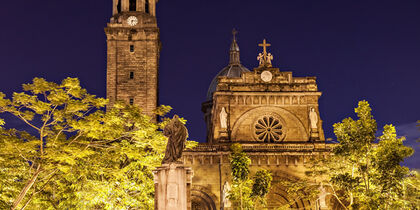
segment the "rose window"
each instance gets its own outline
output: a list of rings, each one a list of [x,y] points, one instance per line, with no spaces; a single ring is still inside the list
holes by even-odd
[[[285,134],[283,130],[283,126],[280,120],[275,118],[271,116],[265,116],[257,120],[257,121],[254,127],[255,129],[255,135],[258,141],[265,142],[278,142],[283,140],[285,136]]]

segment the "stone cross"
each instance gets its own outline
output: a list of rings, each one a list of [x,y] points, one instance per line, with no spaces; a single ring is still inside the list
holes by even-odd
[[[272,45],[268,43],[267,44],[266,39],[264,39],[262,44],[259,44],[259,46],[263,47],[263,54],[265,58],[267,55],[267,47],[269,47]]]
[[[257,45],[263,47],[263,52],[262,57],[260,54],[257,59],[260,61],[260,65],[272,66],[271,65],[271,60],[273,59],[273,55],[272,57],[271,53],[267,53],[267,47],[269,47],[272,45],[268,43],[267,44],[266,39],[264,39],[262,44]]]

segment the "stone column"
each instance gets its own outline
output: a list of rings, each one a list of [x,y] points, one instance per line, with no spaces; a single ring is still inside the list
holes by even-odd
[[[164,164],[160,167],[153,171],[154,175],[155,187],[155,210],[191,210],[191,187],[193,172],[190,167],[186,167],[180,163],[172,163],[170,164]]]

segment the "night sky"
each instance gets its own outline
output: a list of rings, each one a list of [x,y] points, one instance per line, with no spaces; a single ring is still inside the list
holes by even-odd
[[[205,101],[208,86],[215,75],[228,64],[228,51],[232,38],[231,32],[233,27],[239,31],[238,40],[241,51],[241,61],[250,70],[258,66],[256,58],[261,49],[258,45],[264,38],[273,45],[268,49],[274,56],[273,65],[284,71],[293,71],[294,76],[316,76],[319,89],[323,94],[320,100],[320,112],[327,138],[333,138],[332,125],[349,116],[354,117],[354,110],[359,100],[368,100],[380,128],[387,124],[396,124],[398,134],[407,136],[407,144],[412,146],[419,145],[415,141],[420,135],[415,123],[420,117],[420,0],[393,1],[379,0],[374,1],[336,0],[329,1],[291,0],[159,0],[157,14],[161,32],[162,48],[160,64],[160,103],[174,107],[172,114],[177,114],[187,119],[190,139],[203,142],[205,138],[205,125],[201,111],[201,103]],[[21,84],[30,82],[34,76],[58,82],[67,77],[78,77],[89,92],[105,98],[106,70],[106,38],[103,29],[111,16],[111,0],[103,1],[73,0],[69,1],[46,0],[42,1],[25,0],[21,1],[3,1],[1,6],[0,67],[2,74],[0,81],[0,90],[9,96],[12,92],[21,90]],[[404,163],[413,167],[420,168],[417,154]]]

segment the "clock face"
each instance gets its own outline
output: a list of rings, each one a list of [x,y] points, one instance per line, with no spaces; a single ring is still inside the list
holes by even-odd
[[[127,21],[128,25],[133,26],[137,25],[138,21],[137,17],[133,16],[131,16],[127,18]]]
[[[268,82],[271,81],[273,76],[271,72],[269,71],[263,71],[261,74],[261,78],[264,82]]]

